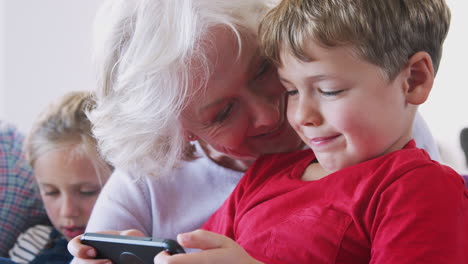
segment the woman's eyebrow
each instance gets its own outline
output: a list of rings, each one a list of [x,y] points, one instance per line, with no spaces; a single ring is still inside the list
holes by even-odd
[[[221,104],[224,100],[225,99],[221,98],[219,99],[214,101],[201,107],[200,110],[201,111],[217,106]]]

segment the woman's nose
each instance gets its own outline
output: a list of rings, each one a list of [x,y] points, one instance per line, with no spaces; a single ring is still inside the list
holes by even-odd
[[[259,96],[254,100],[250,101],[250,113],[253,123],[253,127],[259,129],[263,128],[266,130],[265,133],[269,132],[269,130],[274,129],[280,123],[282,118],[283,118],[285,109],[284,105],[284,101],[282,97],[263,97]]]

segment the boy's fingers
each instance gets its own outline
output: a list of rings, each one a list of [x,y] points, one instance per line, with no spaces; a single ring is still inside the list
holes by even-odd
[[[165,251],[162,251],[156,255],[154,259],[154,263],[156,264],[160,264],[169,263],[170,261],[170,255],[169,253]],[[172,261],[171,263],[173,263]]]
[[[184,247],[189,248],[194,248],[206,250],[207,249],[212,249],[226,247],[233,243],[230,239],[224,236],[208,231],[199,229],[195,231],[181,234],[180,233],[177,237],[178,242]]]
[[[216,264],[221,263],[225,264],[242,263],[248,263],[245,261],[253,259],[236,243],[228,237],[204,230],[197,230],[195,231],[178,235],[177,240],[183,247],[190,248],[202,249],[202,251],[195,252],[184,254],[176,254],[171,256],[166,252],[160,252],[154,259],[154,264]]]

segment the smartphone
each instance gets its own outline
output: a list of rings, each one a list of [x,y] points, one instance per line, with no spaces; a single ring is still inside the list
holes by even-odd
[[[108,259],[117,264],[152,264],[155,256],[162,251],[166,251],[172,255],[174,254],[185,253],[184,249],[174,240],[168,239],[154,239],[150,237],[143,237],[127,236],[93,233],[84,233],[81,238],[81,243],[87,245],[91,246],[96,249],[97,253],[96,259]]]

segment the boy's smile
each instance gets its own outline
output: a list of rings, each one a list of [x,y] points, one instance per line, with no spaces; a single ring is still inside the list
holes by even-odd
[[[307,51],[312,60],[305,62],[296,58],[286,51],[281,52],[282,65],[278,70],[281,80],[287,91],[288,96],[287,117],[292,126],[306,144],[312,148],[315,153],[320,164],[329,172],[333,172],[402,148],[411,138],[411,130],[416,106],[409,103],[406,97],[408,87],[407,83],[410,71],[403,69],[393,80],[389,81],[387,76],[381,68],[356,56],[349,48],[341,47],[326,49],[312,43]]]

